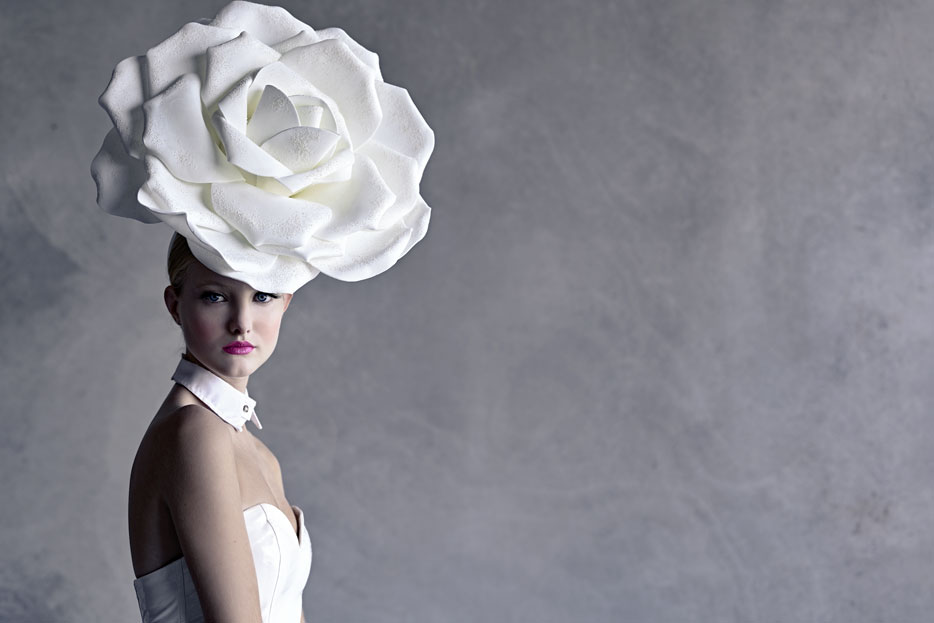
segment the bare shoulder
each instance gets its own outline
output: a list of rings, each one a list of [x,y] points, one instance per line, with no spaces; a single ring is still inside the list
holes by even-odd
[[[222,438],[230,441],[230,434],[219,435],[220,432],[228,433],[229,425],[210,410],[200,405],[191,404],[183,406],[168,414],[163,423],[164,430],[170,433],[172,437],[180,441],[205,441],[209,438]]]
[[[186,405],[169,413],[162,419],[154,433],[159,445],[162,464],[161,468],[166,477],[163,484],[171,484],[163,493],[168,502],[178,487],[192,484],[192,479],[210,481],[219,479],[236,481],[235,458],[234,446],[229,431],[229,425],[209,410],[199,405]]]
[[[200,405],[190,404],[185,405],[165,414],[154,428],[154,433],[162,444],[181,444],[185,446],[200,443],[209,443],[213,440],[223,439],[230,440],[229,434],[220,435],[227,432],[228,424],[219,418],[210,410]]]
[[[175,458],[198,458],[192,454],[202,455],[205,451],[212,453],[233,454],[233,446],[228,424],[208,409],[199,405],[186,405],[168,414],[162,424],[161,435],[163,442],[167,444],[166,450],[171,450]]]

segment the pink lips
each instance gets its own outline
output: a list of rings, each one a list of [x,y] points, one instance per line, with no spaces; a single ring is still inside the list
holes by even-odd
[[[224,351],[230,354],[243,355],[250,353],[255,348],[251,343],[244,341],[234,341],[222,348]]]

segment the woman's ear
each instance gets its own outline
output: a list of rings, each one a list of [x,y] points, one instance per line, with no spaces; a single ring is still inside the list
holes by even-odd
[[[180,322],[178,312],[178,298],[172,285],[168,285],[164,291],[164,301],[167,309],[172,316],[176,324],[180,325]]]
[[[290,293],[284,293],[282,296],[284,300],[283,314],[286,311],[289,305],[293,295]]]

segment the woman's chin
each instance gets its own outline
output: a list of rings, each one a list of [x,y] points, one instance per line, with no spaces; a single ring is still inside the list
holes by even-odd
[[[232,355],[222,350],[209,356],[195,356],[204,366],[219,376],[229,378],[248,377],[262,364],[256,356],[258,354],[255,349],[248,355]]]

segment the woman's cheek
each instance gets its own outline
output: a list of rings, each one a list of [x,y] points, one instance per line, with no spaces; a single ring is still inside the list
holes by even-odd
[[[274,348],[277,343],[281,325],[282,313],[274,313],[263,320],[262,334],[268,342],[270,347]]]
[[[191,338],[198,341],[211,341],[219,329],[219,320],[203,316],[198,316],[192,323],[190,327]]]

